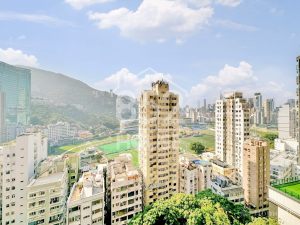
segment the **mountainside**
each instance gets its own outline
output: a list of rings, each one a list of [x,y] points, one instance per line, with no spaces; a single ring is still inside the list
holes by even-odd
[[[102,115],[115,115],[116,101],[117,96],[111,93],[97,90],[80,81],[64,75],[63,74],[55,73],[34,68],[28,68],[31,70],[32,78],[32,98],[42,98],[51,103],[57,105],[65,104],[74,106],[82,111],[86,111],[90,113],[96,113]]]
[[[62,74],[56,73],[35,68],[25,67],[31,70],[31,82],[32,104],[32,118],[31,122],[34,124],[42,124],[44,125],[61,120],[64,120],[76,123],[83,127],[98,127],[103,125],[109,128],[117,128],[119,124],[116,115],[116,107],[118,100],[135,102],[135,100],[125,97],[118,98],[117,94],[97,90],[80,81]],[[121,114],[126,117],[130,117],[130,112],[125,111]]]

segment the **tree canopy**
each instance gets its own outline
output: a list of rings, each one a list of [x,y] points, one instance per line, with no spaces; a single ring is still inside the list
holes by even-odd
[[[161,225],[165,224],[172,225],[246,225],[277,225],[276,221],[262,218],[252,221],[248,210],[242,205],[234,204],[225,198],[221,196],[213,194],[209,189],[196,195],[178,194],[175,195],[169,199],[156,201],[154,204],[145,208],[143,213],[139,213],[130,221],[129,225]]]
[[[196,153],[199,154],[203,153],[203,152],[205,149],[205,147],[202,143],[198,142],[194,142],[190,144],[190,149]]]

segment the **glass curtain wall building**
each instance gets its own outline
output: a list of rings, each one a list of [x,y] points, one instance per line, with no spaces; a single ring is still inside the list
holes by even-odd
[[[25,126],[29,124],[30,118],[31,87],[31,72],[29,69],[21,68],[4,63],[0,61],[0,92],[2,95],[2,99],[1,110],[4,115],[4,120],[0,126],[4,128],[4,134],[1,141],[8,141],[15,138]]]

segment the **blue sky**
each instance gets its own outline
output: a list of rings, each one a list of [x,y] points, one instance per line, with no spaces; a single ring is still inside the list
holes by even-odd
[[[171,82],[174,89],[182,94],[187,103],[194,104],[205,97],[212,101],[216,99],[220,92],[234,90],[244,91],[248,97],[255,91],[261,91],[267,97],[275,97],[278,103],[282,103],[286,98],[294,97],[295,87],[295,58],[300,52],[299,24],[300,18],[300,2],[291,0],[147,0],[140,1],[132,0],[11,0],[0,0],[0,60],[15,64],[24,64],[64,73],[100,89],[113,89],[116,93],[136,95],[141,90],[150,86],[149,82],[162,76]]]

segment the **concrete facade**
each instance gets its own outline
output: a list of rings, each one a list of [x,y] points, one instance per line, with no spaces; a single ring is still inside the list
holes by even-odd
[[[249,207],[251,211],[259,210],[259,213],[266,214],[267,216],[268,208],[268,186],[270,183],[270,151],[267,142],[254,139],[250,139],[244,142],[243,161],[244,166],[243,171],[243,184],[245,205]]]
[[[144,91],[140,97],[139,106],[139,156],[140,164],[144,179],[145,187],[145,203],[148,204],[152,203],[159,199],[167,199],[172,195],[178,192],[178,179],[179,165],[178,161],[179,153],[179,96],[169,91],[169,84],[163,81],[158,81],[152,84],[152,90]]]
[[[249,133],[250,123],[249,114],[250,110],[246,101],[243,97],[242,93],[238,92],[228,93],[229,94],[224,95],[224,99],[217,100],[216,105],[216,112],[215,135],[215,143],[216,153],[219,159],[234,167],[238,169],[236,181],[240,183],[242,182],[243,157],[242,159],[243,145],[244,141],[249,138]]]

